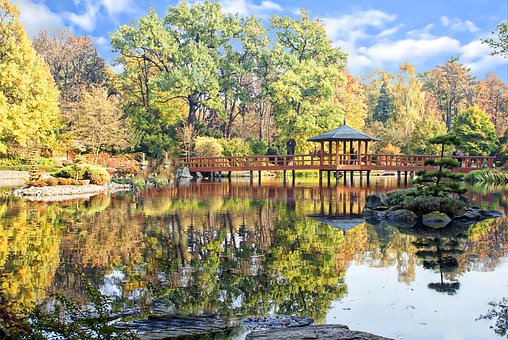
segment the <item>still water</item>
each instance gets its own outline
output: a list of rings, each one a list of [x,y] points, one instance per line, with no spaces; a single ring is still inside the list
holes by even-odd
[[[214,182],[190,183],[176,188],[149,191],[136,197],[127,194],[94,196],[91,200],[62,203],[34,203],[14,198],[0,199],[0,283],[10,298],[26,304],[44,300],[50,292],[59,292],[78,301],[85,299],[82,274],[104,294],[108,294],[127,308],[155,300],[162,301],[167,312],[184,315],[210,313],[237,318],[254,315],[291,314],[310,317],[321,323],[347,324],[350,328],[399,339],[500,339],[508,317],[497,304],[508,295],[508,231],[505,218],[484,221],[470,228],[456,229],[441,233],[416,233],[386,225],[370,225],[359,219],[367,194],[393,190],[397,185],[395,178],[377,178],[367,186],[320,187],[314,182],[297,182],[295,186],[274,181],[252,186],[247,182]],[[470,189],[469,198],[482,207],[508,212],[508,188],[477,187]],[[492,319],[480,318],[490,312],[495,313]]]

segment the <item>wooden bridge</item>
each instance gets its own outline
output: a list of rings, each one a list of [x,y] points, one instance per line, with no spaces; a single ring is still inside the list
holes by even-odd
[[[440,158],[435,155],[378,154],[369,153],[369,142],[376,142],[381,140],[358,131],[346,125],[345,120],[343,125],[307,140],[320,143],[320,151],[314,154],[283,155],[238,156],[230,157],[187,157],[179,160],[181,166],[189,168],[190,172],[227,172],[229,177],[233,171],[249,171],[252,179],[254,170],[259,172],[259,181],[261,177],[261,171],[283,171],[285,180],[287,170],[293,171],[293,179],[295,170],[318,170],[321,184],[323,171],[327,173],[329,185],[332,172],[334,173],[337,183],[340,176],[346,177],[348,171],[352,180],[355,170],[359,173],[361,179],[364,172],[366,173],[368,182],[372,170],[397,172],[399,180],[403,171],[406,183],[408,174],[420,170],[431,170],[436,168],[424,165],[426,160]],[[461,166],[455,170],[466,173],[475,170],[493,167],[494,157],[478,156],[455,156]],[[325,142],[329,148],[325,152]]]
[[[430,155],[377,154],[356,155],[358,154],[306,154],[304,155],[275,155],[220,157],[195,157],[183,158],[179,160],[180,166],[189,168],[189,172],[225,172],[229,175],[235,171],[247,171],[251,172],[258,171],[260,176],[262,171],[283,171],[285,176],[286,171],[292,171],[294,176],[294,170],[319,170],[321,179],[323,172],[327,172],[329,178],[331,173],[335,173],[335,177],[340,177],[348,172],[352,174],[356,171],[361,175],[365,172],[368,180],[371,170],[377,170],[397,172],[400,178],[401,172],[409,173],[424,169],[429,170],[437,168],[425,165],[425,161],[429,159],[438,159],[440,156]],[[460,167],[454,170],[465,173],[475,170],[487,168],[492,168],[495,157],[479,156],[454,156],[459,161]]]

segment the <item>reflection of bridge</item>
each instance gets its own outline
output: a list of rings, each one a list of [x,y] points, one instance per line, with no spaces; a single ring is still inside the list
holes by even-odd
[[[341,172],[353,174],[356,170],[361,175],[365,171],[368,179],[372,170],[396,171],[400,177],[401,172],[407,173],[425,169],[432,169],[436,167],[425,166],[425,161],[431,159],[438,159],[440,156],[430,155],[421,155],[367,154],[362,155],[352,154],[330,154],[282,155],[244,156],[224,157],[195,157],[183,158],[179,160],[181,166],[187,166],[191,172],[225,172],[229,174],[233,171],[250,171],[252,178],[252,173],[257,170],[261,176],[261,171],[283,171],[285,176],[287,170],[292,171],[294,176],[294,170],[318,170],[322,179],[322,172],[327,172],[329,178],[331,172],[335,172],[337,178]],[[493,166],[494,157],[480,156],[462,156],[457,158],[461,165],[456,171],[467,172]]]

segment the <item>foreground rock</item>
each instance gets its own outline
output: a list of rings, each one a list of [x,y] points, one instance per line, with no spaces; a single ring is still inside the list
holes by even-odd
[[[266,340],[271,339],[293,340],[298,339],[334,339],[377,340],[390,339],[369,333],[351,330],[346,325],[312,325],[314,326],[309,326],[281,329],[274,329],[262,331],[257,331],[247,334],[246,339]]]
[[[234,329],[233,325],[227,324],[222,318],[211,316],[183,317],[173,316],[153,316],[148,318],[125,323],[121,323],[115,324],[115,327],[134,331],[139,338],[143,340],[168,339],[183,338],[187,339],[196,338],[213,338],[218,335],[230,333]]]
[[[122,191],[131,191],[131,184],[126,184],[108,183],[103,186],[89,184],[77,186],[69,185],[46,186],[42,187],[32,187],[20,188],[13,191],[13,195],[25,198],[32,201],[61,201],[77,199],[86,199],[91,197],[100,193],[112,193]]]

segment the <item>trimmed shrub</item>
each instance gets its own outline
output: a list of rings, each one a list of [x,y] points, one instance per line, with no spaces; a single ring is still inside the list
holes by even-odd
[[[267,153],[268,149],[268,144],[262,141],[253,141],[250,144],[250,148],[253,156],[254,155],[264,155]]]
[[[218,140],[212,137],[196,137],[195,142],[194,152],[197,157],[218,157],[222,155],[223,149],[221,145]]]
[[[103,185],[110,181],[111,178],[109,173],[103,168],[98,166],[87,164],[76,164],[62,168],[53,174],[53,176],[61,178],[70,178],[80,180],[90,180],[90,184]]]

